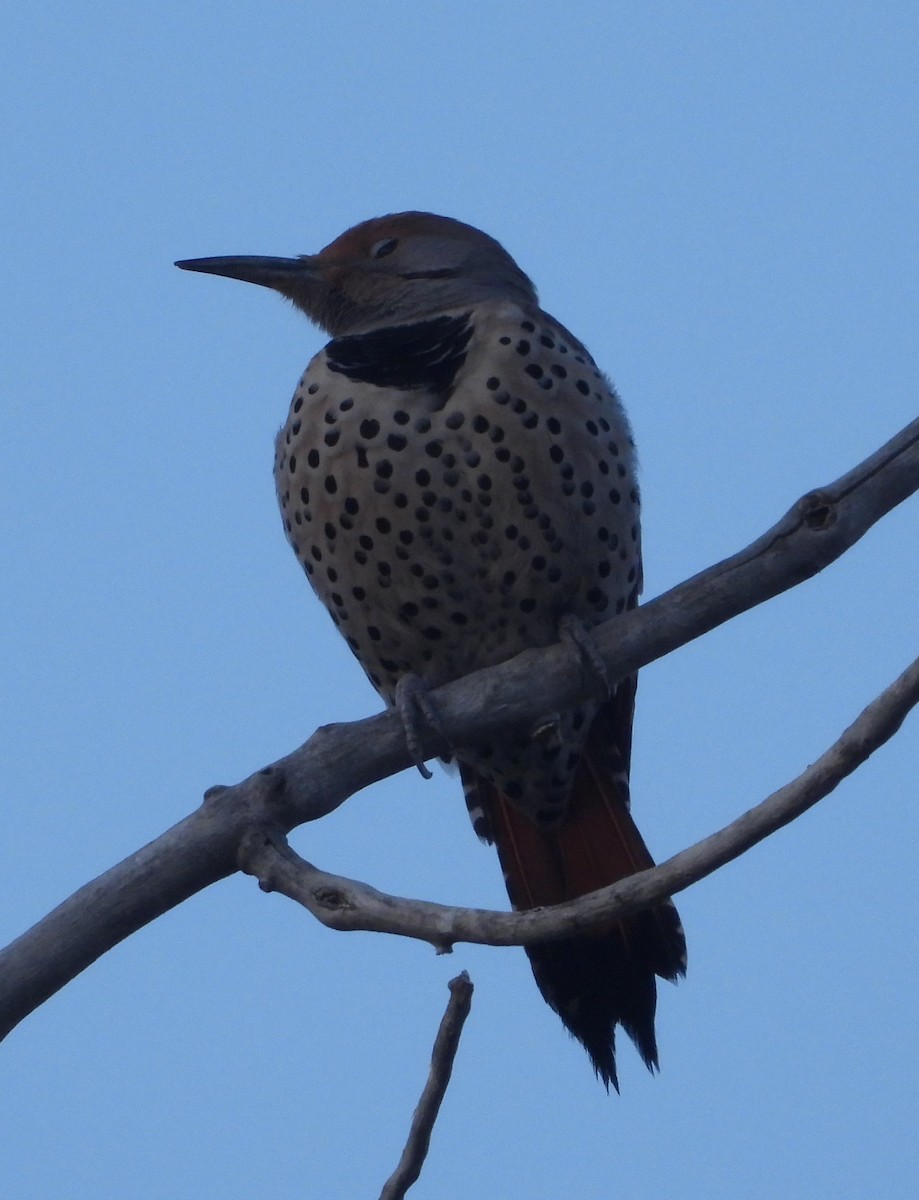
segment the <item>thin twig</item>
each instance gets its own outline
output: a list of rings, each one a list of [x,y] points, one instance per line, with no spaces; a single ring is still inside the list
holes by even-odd
[[[443,953],[457,941],[493,945],[521,945],[595,930],[638,909],[648,907],[684,889],[745,852],[819,802],[897,731],[909,711],[919,702],[919,658],[858,716],[837,741],[798,777],[720,830],[658,865],[574,901],[543,909],[512,913],[447,906],[384,894],[364,883],[329,874],[300,858],[280,835],[253,837],[244,848],[244,868],[257,876],[264,890],[278,891],[303,905],[323,924],[334,929],[386,932],[428,941]]]
[[[383,1187],[379,1200],[402,1200],[408,1190],[417,1180],[428,1152],[432,1130],[451,1077],[453,1065],[464,1025],[469,1013],[474,989],[468,974],[464,971],[449,982],[450,997],[434,1043],[429,1075],[414,1113],[407,1141],[398,1165]]]

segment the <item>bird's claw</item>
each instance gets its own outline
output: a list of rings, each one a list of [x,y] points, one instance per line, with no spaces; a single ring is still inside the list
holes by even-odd
[[[581,620],[572,614],[564,614],[559,621],[560,639],[574,647],[581,663],[586,668],[591,676],[600,681],[605,699],[609,700],[613,693],[606,664],[591,632]]]
[[[432,778],[433,774],[425,764],[420,745],[419,717],[438,733],[444,735],[444,730],[440,714],[434,702],[427,684],[418,676],[413,674],[405,674],[399,680],[395,688],[394,705],[402,723],[407,746],[411,757],[420,774],[426,779]]]

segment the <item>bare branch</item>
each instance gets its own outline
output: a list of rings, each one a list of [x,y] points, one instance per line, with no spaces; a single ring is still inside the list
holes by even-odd
[[[431,1134],[449,1082],[462,1031],[470,1010],[474,987],[466,971],[449,982],[450,997],[434,1043],[429,1076],[414,1114],[407,1142],[397,1167],[384,1186],[379,1200],[402,1200],[408,1190],[417,1180],[428,1152]]]
[[[400,722],[392,712],[347,725],[320,728],[301,748],[231,788],[211,789],[202,807],[153,842],[83,888],[0,953],[0,1038],[48,997],[122,939],[203,888],[237,870],[240,845],[255,830],[288,830],[328,814],[357,790],[411,765]],[[919,419],[841,479],[804,497],[769,531],[747,548],[635,611],[621,615],[592,631],[614,681],[813,575],[848,549],[880,518],[919,488]],[[526,652],[499,667],[483,670],[438,690],[435,700],[453,745],[471,744],[501,729],[531,727],[547,710],[570,706],[597,684],[583,677],[580,663],[564,645]],[[423,752],[430,757],[448,749],[440,736],[433,732],[423,738]],[[540,689],[531,687],[538,674]]]
[[[323,924],[334,929],[386,932],[428,941],[444,953],[457,941],[493,945],[519,945],[599,930],[611,920],[649,906],[684,889],[732,861],[822,800],[898,730],[909,711],[919,702],[919,658],[858,716],[837,741],[799,776],[725,827],[653,868],[645,870],[577,900],[544,909],[512,913],[454,907],[387,895],[365,884],[323,872],[297,855],[278,834],[251,838],[243,852],[243,869],[258,876],[263,891],[278,891],[303,905]]]

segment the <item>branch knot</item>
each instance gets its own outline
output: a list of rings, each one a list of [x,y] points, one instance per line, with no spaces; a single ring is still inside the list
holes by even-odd
[[[803,523],[810,529],[818,532],[832,527],[836,522],[838,513],[836,499],[825,491],[815,490],[802,497],[798,505]]]
[[[336,911],[349,910],[354,908],[352,901],[345,891],[333,886],[321,885],[312,890],[315,902],[325,908]]]

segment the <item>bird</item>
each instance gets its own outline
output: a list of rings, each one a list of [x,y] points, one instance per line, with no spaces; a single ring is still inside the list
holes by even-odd
[[[377,692],[403,712],[441,685],[568,636],[591,651],[590,629],[636,607],[641,588],[640,502],[632,431],[617,392],[579,340],[539,306],[535,285],[499,241],[467,223],[436,214],[412,210],[374,218],[351,227],[318,253],[287,257],[243,255],[180,260],[177,267],[261,285],[283,295],[331,338],[302,374],[276,442],[275,484],[287,537],[310,582]],[[453,747],[475,833],[496,847],[511,904],[520,911],[578,898],[654,864],[630,812],[629,775],[636,678],[632,675],[608,690],[607,698],[586,699],[532,729]],[[601,932],[526,947],[541,995],[585,1048],[600,1081],[618,1090],[615,1029],[621,1026],[652,1073],[659,1067],[655,1025],[658,977],[674,982],[686,972],[686,942],[676,907],[670,900],[614,921]]]

